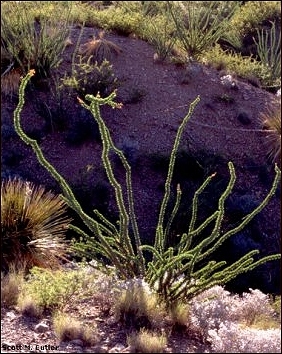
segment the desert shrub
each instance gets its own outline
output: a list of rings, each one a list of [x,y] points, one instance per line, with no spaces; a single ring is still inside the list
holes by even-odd
[[[47,310],[64,310],[68,304],[68,307],[72,305],[82,297],[86,298],[94,290],[92,284],[95,274],[87,274],[83,268],[79,270],[56,270],[52,271],[47,269],[42,269],[34,266],[30,271],[28,278],[23,287],[20,296],[20,303],[25,303],[26,299],[32,299],[32,302],[44,311]]]
[[[51,69],[57,67],[61,61],[61,55],[65,48],[66,40],[69,36],[70,14],[70,7],[66,6],[57,11],[53,9],[52,2],[48,2],[50,6],[49,13],[45,7],[42,11],[42,2],[19,2],[14,1],[10,2],[5,2],[1,7],[2,11],[1,22],[1,46],[8,55],[12,64],[11,68],[20,68],[22,74],[26,73],[32,68],[36,68],[38,76],[49,76]],[[4,58],[2,59],[1,68],[5,63]]]
[[[257,47],[258,56],[261,62],[266,68],[268,72],[268,86],[276,88],[281,86],[281,28],[278,28],[276,24],[273,22],[270,30],[257,30],[258,37],[258,41],[254,40]]]
[[[261,113],[260,118],[263,128],[266,129],[267,135],[266,137],[267,155],[272,163],[279,162],[281,157],[281,105],[276,106],[272,104],[266,111]]]
[[[245,79],[250,80],[254,82],[257,77],[256,83],[258,80],[259,85],[266,86],[268,85],[268,80],[269,74],[267,68],[264,66],[254,58],[249,56],[244,57],[240,54],[236,53],[231,53],[230,51],[224,50],[218,45],[209,50],[202,53],[201,60],[204,64],[209,65],[219,70],[223,69],[230,73],[234,73],[238,76]]]
[[[241,296],[230,293],[220,286],[216,286],[198,295],[189,302],[190,320],[196,327],[201,329],[202,334],[205,339],[209,339],[210,331],[219,331],[222,325],[234,323],[244,325],[249,327],[259,322],[263,318],[266,323],[268,323],[268,330],[273,326],[277,328],[279,324],[274,322],[274,313],[269,296],[258,290],[254,290],[250,289],[249,292],[245,292]]]
[[[281,349],[281,329],[273,329],[261,330],[242,327],[236,323],[228,322],[226,323],[221,323],[218,330],[209,330],[209,339],[211,343],[211,348],[214,352],[221,353],[230,353],[228,352],[237,353],[280,353]]]
[[[135,83],[131,86],[127,86],[126,89],[126,97],[123,102],[125,104],[134,104],[142,102],[147,93],[146,89],[142,87],[138,87],[138,83]]]
[[[1,94],[2,94],[7,97],[12,98],[14,97],[18,90],[20,82],[21,74],[21,70],[19,69],[9,69],[9,66],[7,72],[2,74],[1,77]],[[2,67],[2,62],[1,64],[1,69]]]
[[[186,330],[190,322],[190,308],[189,304],[182,302],[178,302],[169,308],[169,313],[171,320],[172,330],[178,332],[184,330]]]
[[[184,2],[168,2],[168,11],[174,23],[176,37],[187,54],[188,58],[192,58],[197,59],[200,54],[215,44],[224,36],[229,25],[229,21],[238,6],[237,2],[228,3],[213,1],[215,2],[197,2],[188,1]]]
[[[96,61],[95,64],[91,64],[91,58],[90,56],[86,62],[80,55],[79,57],[79,62],[73,65],[72,73],[69,77],[67,74],[62,80],[61,88],[65,87],[70,90],[83,97],[87,94],[92,94],[96,95],[99,91],[102,97],[109,93],[111,90],[116,88],[117,84],[117,80],[113,72],[112,65],[106,59],[99,65]]]
[[[209,175],[195,192],[191,204],[191,218],[184,233],[179,238],[179,243],[174,247],[170,247],[167,242],[171,231],[171,225],[178,211],[182,195],[181,186],[177,184],[172,210],[167,210],[172,192],[171,184],[175,165],[176,156],[184,129],[200,99],[199,95],[190,105],[189,110],[178,129],[171,153],[165,187],[165,192],[160,208],[158,221],[155,230],[154,245],[142,245],[136,215],[134,209],[134,201],[132,187],[131,168],[122,151],[115,146],[109,130],[101,116],[100,107],[106,104],[115,109],[122,106],[115,102],[116,92],[112,92],[108,97],[101,98],[100,95],[86,95],[85,99],[91,103],[89,105],[79,98],[79,103],[92,113],[99,127],[102,141],[102,162],[109,181],[114,190],[119,219],[117,223],[113,223],[98,211],[94,210],[95,217],[91,217],[83,211],[68,183],[45,158],[37,142],[29,138],[21,128],[20,116],[24,103],[24,91],[27,84],[34,73],[32,70],[22,81],[19,93],[20,101],[14,113],[15,129],[23,141],[33,149],[39,162],[60,185],[64,194],[64,200],[78,215],[91,232],[91,236],[76,227],[75,229],[83,238],[74,249],[82,255],[96,259],[98,254],[116,268],[117,274],[121,279],[144,278],[151,287],[169,304],[185,299],[190,299],[215,285],[222,285],[235,278],[240,274],[250,271],[267,261],[280,259],[280,254],[268,255],[257,260],[253,257],[258,254],[259,250],[252,250],[230,265],[225,261],[217,262],[209,258],[226,240],[246,227],[251,220],[267,205],[277,188],[280,178],[281,172],[276,164],[274,168],[275,174],[273,183],[268,193],[258,206],[241,220],[239,224],[229,229],[222,229],[225,211],[225,201],[231,193],[236,181],[235,169],[233,163],[229,160],[228,165],[230,180],[219,198],[215,211],[197,225],[199,196],[203,193],[216,174]],[[114,154],[119,159],[125,170],[125,186],[118,182],[110,157]],[[211,227],[210,233],[199,241],[199,236],[207,227]],[[148,262],[145,258],[145,252],[150,257]]]
[[[262,1],[258,2],[254,1],[248,1],[242,6],[238,7],[236,11],[230,20],[230,25],[229,30],[239,33],[242,38],[246,37],[248,33],[255,33],[256,29],[260,28],[263,23],[267,21],[273,21],[277,20],[280,21],[281,13],[281,5],[279,1]]]
[[[121,2],[116,2],[115,6],[111,6],[98,12],[95,21],[98,26],[104,29],[114,31],[119,34],[128,36],[133,33],[138,35],[139,34],[143,19],[142,13],[139,10],[140,7],[139,2],[123,1]]]
[[[167,345],[167,339],[165,335],[152,332],[149,331],[145,329],[142,329],[138,332],[134,332],[127,336],[127,343],[130,347],[133,353],[164,353],[165,350]]]
[[[57,311],[53,316],[53,321],[54,331],[56,335],[60,342],[71,341],[77,339],[81,340],[83,342],[83,346],[90,346],[96,344],[98,340],[97,332],[94,323],[90,329],[90,327],[82,323],[77,319],[70,316],[65,313]]]
[[[60,196],[47,191],[41,186],[37,186],[30,182],[15,178],[2,181],[1,190],[1,220],[2,262],[2,269],[8,272],[9,266],[14,265],[16,269],[21,268],[24,263],[27,269],[35,265],[46,267],[57,267],[60,263],[60,259],[66,257],[68,251],[68,247],[64,237],[70,221],[66,214],[67,206]]]

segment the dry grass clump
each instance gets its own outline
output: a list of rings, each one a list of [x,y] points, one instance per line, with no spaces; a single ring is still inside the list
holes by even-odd
[[[141,328],[140,332],[130,334],[127,338],[127,342],[131,349],[131,352],[142,353],[164,353],[164,351],[167,345],[167,339],[165,335],[163,334],[158,334]]]
[[[139,329],[144,327],[149,329],[154,327],[156,328],[161,326],[166,315],[165,306],[160,301],[159,297],[154,293],[148,291],[144,287],[140,286],[133,285],[128,288],[121,291],[117,296],[114,306],[114,312],[116,317],[125,327],[130,328]]]
[[[17,93],[18,91],[21,78],[21,69],[17,68],[18,69],[12,69],[6,73],[1,75],[1,92],[6,96],[12,95]]]
[[[260,117],[263,128],[267,130],[267,146],[268,150],[267,153],[272,163],[280,161],[281,155],[281,103],[279,107],[273,106],[262,113]]]
[[[80,45],[78,52],[78,53],[87,59],[91,57],[92,62],[96,62],[100,65],[106,58],[106,60],[111,61],[113,57],[113,55],[117,55],[121,53],[122,49],[111,41],[104,39],[105,31],[103,31],[99,32],[97,39],[94,35],[94,38],[90,41],[84,44]]]
[[[189,304],[181,303],[183,302],[178,302],[169,310],[173,330],[177,331],[186,330],[189,323],[189,313],[190,315],[189,308]]]
[[[40,318],[43,314],[43,308],[36,300],[36,299],[31,296],[25,295],[22,292],[19,297],[17,302],[17,306],[20,312],[24,315],[28,317]]]
[[[81,340],[84,346],[90,346],[95,344],[98,340],[98,336],[96,331],[94,327],[90,328],[84,325],[76,319],[69,316],[62,312],[57,312],[53,317],[53,324],[55,333],[61,342],[66,341],[71,341],[77,339]]]
[[[21,287],[24,281],[24,276],[23,272],[17,272],[13,269],[10,269],[8,273],[7,274],[1,273],[1,305],[9,308],[17,304],[18,299],[21,289]]]

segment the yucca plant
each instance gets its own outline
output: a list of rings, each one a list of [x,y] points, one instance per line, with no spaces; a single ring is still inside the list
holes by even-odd
[[[55,195],[50,192],[46,192],[44,188],[18,178],[2,180],[1,191],[1,226],[2,270],[7,273],[12,265],[16,269],[22,269],[23,267],[27,270],[34,266],[47,267],[58,267],[62,258],[66,258],[68,251],[68,244],[65,235],[71,220],[67,215],[67,205],[62,199],[60,195]]]
[[[273,164],[274,163],[280,161],[281,155],[281,105],[278,107],[274,107],[270,108],[260,116],[263,127],[267,132],[267,145],[268,149],[267,154]]]
[[[20,68],[23,74],[27,73],[31,68],[35,68],[39,77],[48,77],[52,68],[57,67],[61,61],[61,56],[66,46],[66,41],[69,35],[69,26],[71,23],[70,17],[71,11],[71,4],[59,10],[61,11],[53,11],[52,2],[45,2],[51,5],[50,10],[42,9],[42,2],[30,2],[26,1],[22,2],[11,1],[1,3],[1,66],[6,76],[11,68]]]
[[[111,41],[104,39],[105,31],[100,31],[97,37],[93,36],[92,40],[86,43],[81,45],[78,52],[81,56],[87,58],[85,59],[93,58],[91,59],[93,63],[98,62],[96,63],[101,64],[105,59],[109,61],[113,58],[113,55],[118,55],[122,51],[120,47]]]
[[[238,6],[237,2],[233,2],[230,4],[229,2],[209,1],[211,2],[187,1],[183,2],[167,1],[167,5],[168,14],[171,18],[174,24],[175,32],[175,37],[182,47],[186,52],[189,59],[198,59],[198,56],[204,51],[210,48],[220,40],[224,38],[227,42],[226,32],[227,34],[228,23]]]
[[[258,55],[262,64],[267,68],[268,74],[268,78],[267,87],[281,87],[281,30],[275,22],[271,22],[271,30],[257,30],[258,42],[254,39],[257,49]]]

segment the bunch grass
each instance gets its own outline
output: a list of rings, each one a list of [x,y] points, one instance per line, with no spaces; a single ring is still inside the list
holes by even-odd
[[[127,336],[127,342],[131,349],[133,353],[164,353],[167,345],[167,339],[164,333],[160,334],[144,329],[142,329],[138,332],[134,332]]]
[[[12,179],[2,180],[1,191],[1,219],[2,263],[2,269],[7,272],[12,265],[16,269],[22,269],[23,264],[27,270],[36,265],[44,267],[60,267],[60,259],[66,259],[69,251],[68,243],[65,238],[65,234],[71,221],[67,214],[67,205],[60,196],[46,191],[44,187],[16,178]]]

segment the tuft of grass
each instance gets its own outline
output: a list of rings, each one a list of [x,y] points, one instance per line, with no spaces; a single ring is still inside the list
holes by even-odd
[[[146,290],[142,287],[134,285],[126,289],[121,291],[118,295],[115,301],[114,308],[114,312],[117,319],[119,321],[128,328],[140,329],[144,327],[149,329],[153,327],[157,327],[161,323],[165,316],[165,308],[156,294]]]
[[[177,331],[186,330],[189,320],[189,315],[190,313],[188,304],[181,302],[177,302],[169,309],[170,317],[172,322],[172,326],[173,330]]]
[[[3,256],[2,261],[2,269],[7,272],[11,264],[17,269],[21,269],[24,263],[27,270],[36,265],[37,266],[52,268],[60,267],[60,260],[65,259],[68,253],[68,244],[65,238],[65,233],[70,223],[71,219],[67,217],[67,206],[60,195],[55,195],[50,192],[46,192],[43,186],[37,186],[31,182],[25,181],[16,177],[13,179],[3,180],[1,187],[1,230],[2,252]]]
[[[53,324],[55,333],[58,338],[61,342],[65,341],[69,341],[73,340],[78,339],[82,341],[84,346],[90,346],[96,344],[98,340],[98,336],[94,326],[91,328],[83,324],[78,320],[62,312],[56,312],[53,317]]]
[[[7,71],[1,75],[1,93],[5,96],[9,97],[8,96],[12,97],[13,95],[17,93],[19,86],[21,78],[21,70],[20,68],[14,69],[14,68],[9,71]]]
[[[16,305],[18,300],[21,289],[21,287],[24,281],[24,275],[22,271],[15,271],[15,269],[10,268],[9,272],[7,274],[1,273],[1,305],[9,308]]]
[[[266,110],[266,112],[261,113],[260,118],[263,128],[267,130],[267,144],[268,148],[267,155],[272,163],[279,162],[281,158],[281,104],[278,108],[274,106]]]
[[[132,351],[130,352],[143,353],[164,353],[165,350],[167,345],[167,340],[166,336],[162,333],[163,334],[159,334],[152,332],[151,332],[145,329],[141,329],[140,332],[130,334],[127,338],[127,342],[129,346],[130,346]]]
[[[98,62],[96,63],[101,64],[104,60],[111,61],[113,57],[113,55],[117,55],[121,53],[121,48],[117,45],[111,41],[104,39],[105,31],[100,31],[97,38],[95,37],[90,41],[84,44],[80,45],[78,52],[78,54],[87,59],[91,58],[92,63]]]
[[[41,318],[43,314],[44,310],[42,306],[37,302],[37,300],[29,295],[23,295],[23,293],[20,293],[19,298],[18,296],[17,306],[20,312],[24,315],[28,317],[37,318]]]

